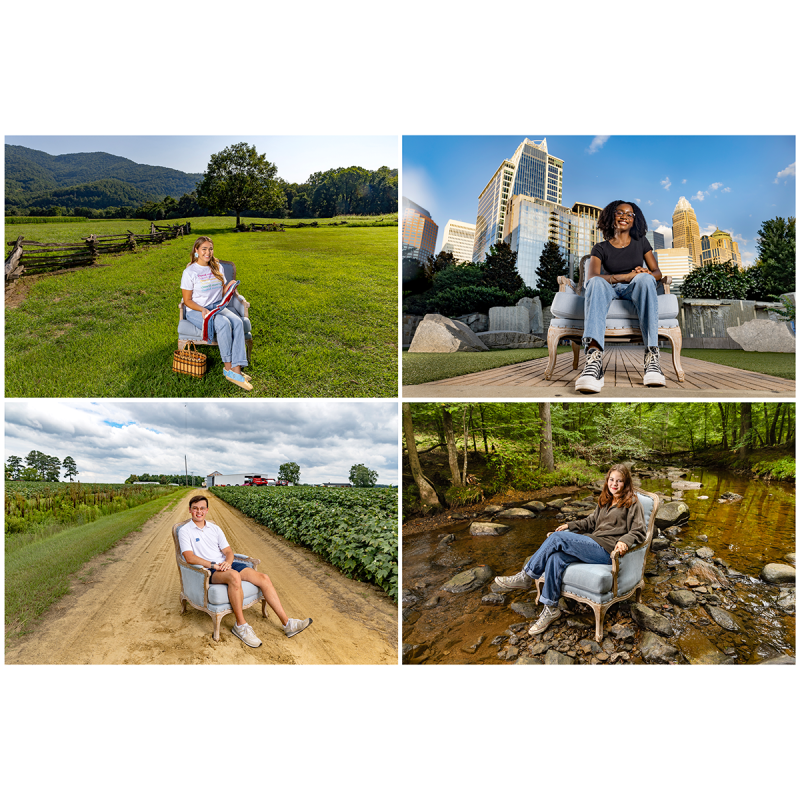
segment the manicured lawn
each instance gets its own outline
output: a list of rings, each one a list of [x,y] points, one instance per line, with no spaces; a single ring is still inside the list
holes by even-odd
[[[330,227],[291,229],[283,233],[232,233],[233,218],[192,219],[192,235],[133,253],[102,258],[102,266],[36,279],[20,307],[6,310],[6,396],[113,397],[345,397],[397,395],[397,227]],[[254,338],[252,361],[247,370],[255,390],[246,393],[225,380],[217,348],[199,348],[209,356],[209,374],[199,380],[171,372],[172,355],[177,346],[179,283],[196,235],[212,236],[217,257],[236,262],[241,294],[251,303],[250,313]],[[23,233],[36,241],[75,241],[90,233],[149,229],[149,223],[115,221],[78,224],[8,226],[6,240]]]
[[[795,353],[763,353],[724,349],[693,349],[681,348],[681,357],[693,358],[736,368],[760,373],[795,381],[796,363]]]
[[[414,385],[477,372],[518,363],[548,356],[547,348],[532,348],[470,353],[466,352],[448,353],[412,353],[404,352],[402,358],[402,385]],[[571,348],[567,346],[557,348],[558,353],[571,352]]]

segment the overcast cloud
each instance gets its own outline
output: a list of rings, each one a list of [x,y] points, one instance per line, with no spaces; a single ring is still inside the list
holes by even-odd
[[[302,484],[347,481],[351,465],[362,463],[378,473],[378,483],[398,485],[398,415],[396,402],[310,401],[297,402],[263,401],[180,401],[146,402],[70,400],[5,401],[5,461],[11,454],[24,458],[32,449],[63,459],[70,455],[76,462],[81,482],[122,482],[131,474],[183,474],[186,454],[190,473],[204,476],[216,471],[225,474],[257,472],[274,478],[281,464],[291,461],[300,464]]]

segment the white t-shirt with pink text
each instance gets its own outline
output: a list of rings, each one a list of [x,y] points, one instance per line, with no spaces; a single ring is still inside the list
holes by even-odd
[[[223,285],[213,274],[209,266],[202,266],[196,262],[188,264],[182,275],[180,289],[192,290],[192,300],[199,305],[205,307],[213,306],[222,299]]]

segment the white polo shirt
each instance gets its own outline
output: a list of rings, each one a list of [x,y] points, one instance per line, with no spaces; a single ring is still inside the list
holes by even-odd
[[[178,534],[181,553],[191,551],[200,558],[208,560],[214,563],[225,561],[225,556],[221,549],[230,547],[221,528],[207,519],[202,529],[197,526],[192,519],[187,524],[180,528]]]

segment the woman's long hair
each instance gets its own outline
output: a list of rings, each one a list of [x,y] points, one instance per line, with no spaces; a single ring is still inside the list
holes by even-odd
[[[213,254],[210,260],[209,267],[212,273],[221,283],[224,290],[225,284],[225,278],[219,261]],[[213,241],[210,237],[204,236],[199,236],[192,247],[190,264],[198,261],[198,247],[205,242],[209,242],[213,245]]]
[[[635,215],[634,223],[630,231],[631,238],[638,240],[643,238],[648,230],[647,224],[642,211],[636,204],[628,201],[618,200],[610,203],[603,209],[598,219],[597,226],[601,231],[605,240],[608,240],[614,237],[614,228],[616,208],[622,204],[630,205]]]
[[[606,474],[604,485],[598,503],[602,506],[610,505],[614,501],[614,497],[608,489],[608,480],[612,472],[619,472],[623,477],[623,486],[618,496],[619,498],[618,505],[629,509],[633,503],[637,501],[633,485],[632,475],[629,468],[623,464],[618,464],[611,467]]]

